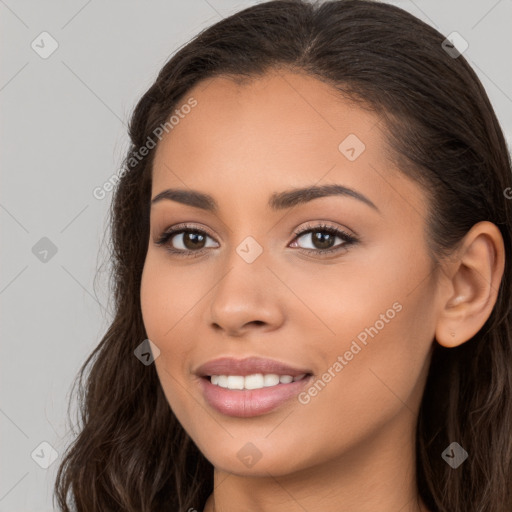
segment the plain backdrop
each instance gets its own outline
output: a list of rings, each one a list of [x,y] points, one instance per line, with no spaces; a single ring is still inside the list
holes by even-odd
[[[107,278],[108,266],[94,280],[100,263],[106,258],[101,244],[112,193],[99,201],[92,192],[118,171],[128,144],[126,125],[135,104],[172,53],[201,30],[236,11],[260,2],[233,0],[166,0],[56,1],[0,0],[1,69],[0,80],[2,181],[0,190],[1,254],[0,277],[1,322],[0,393],[0,512],[53,511],[52,493],[57,467],[70,437],[66,410],[71,386],[81,364],[99,342],[109,323]],[[512,31],[512,0],[406,0],[393,2],[447,35],[456,30],[470,43],[464,54],[484,84],[510,145],[512,130]]]

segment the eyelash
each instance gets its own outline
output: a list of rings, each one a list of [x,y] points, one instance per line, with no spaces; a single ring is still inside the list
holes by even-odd
[[[299,248],[299,251],[324,255],[348,249],[348,247],[358,242],[357,238],[342,230],[323,224],[312,226],[308,225],[304,228],[294,232],[295,237],[294,239],[313,232],[324,232],[340,238],[345,242],[330,249],[309,249]],[[213,238],[209,233],[201,229],[196,228],[192,225],[186,224],[181,224],[169,230],[164,232],[155,243],[160,246],[165,246],[166,250],[172,254],[181,257],[197,257],[202,255],[208,248],[204,248],[196,251],[177,249],[172,248],[169,243],[174,235],[185,233],[194,233],[204,235]]]

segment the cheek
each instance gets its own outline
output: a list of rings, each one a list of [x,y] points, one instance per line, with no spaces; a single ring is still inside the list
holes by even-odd
[[[181,289],[174,276],[176,272],[170,272],[168,267],[159,262],[159,258],[148,253],[141,278],[140,298],[142,317],[147,336],[160,350],[159,356],[155,361],[155,366],[165,394],[169,396],[171,388],[175,393],[176,384],[172,376],[177,375],[183,371],[185,367],[180,367],[186,360],[187,344],[182,340],[187,339],[180,334],[180,319],[186,314],[187,309],[185,302],[187,295],[180,294],[176,291]]]
[[[184,274],[172,269],[161,260],[159,255],[152,254],[150,250],[147,256],[141,278],[140,298],[143,321],[147,336],[160,350],[160,354],[154,363],[162,389],[172,410],[180,418],[185,417],[185,410],[184,405],[189,401],[183,381],[183,376],[188,374],[189,353],[194,345],[186,340],[190,339],[183,333],[183,328],[186,323],[186,314],[190,309],[190,293],[184,293],[180,279],[184,280]]]
[[[163,344],[163,348],[173,340],[173,346],[180,347],[176,344],[178,339],[177,334],[194,307],[204,297],[205,291],[201,286],[201,280],[195,280],[191,272],[169,263],[164,255],[159,254],[155,251],[150,250],[147,255],[141,278],[140,298],[143,321],[149,338]]]
[[[377,331],[387,331],[390,323],[400,316],[398,310],[403,308],[406,297],[407,283],[410,278],[406,272],[398,273],[382,262],[363,261],[322,267],[315,269],[288,269],[280,273],[282,280],[291,285],[292,293],[286,292],[284,303],[287,314],[302,333],[309,333],[307,342],[315,353],[321,354],[324,364],[332,363],[333,354],[342,354],[350,348],[351,341],[359,335],[361,340],[369,336],[365,330],[377,324]]]
[[[321,455],[325,447],[329,449],[325,454],[342,452],[366,439],[376,438],[385,426],[401,415],[412,420],[422,395],[429,361],[428,357],[431,344],[430,331],[424,327],[425,316],[418,322],[418,313],[428,306],[422,297],[399,298],[402,309],[396,308],[386,316],[386,306],[396,295],[391,294],[389,300],[381,298],[383,307],[367,304],[366,314],[348,316],[338,322],[338,335],[328,346],[319,344],[316,352],[321,352],[325,362],[324,372],[317,376],[317,382],[305,391],[310,395],[302,397],[309,402],[303,405],[294,417],[295,425],[300,425],[298,436],[311,440],[311,446],[303,455],[314,460]],[[322,425],[322,438],[331,439],[328,448],[319,436],[319,424]],[[281,440],[285,444],[288,432],[283,429]],[[379,319],[380,313],[384,314],[389,323]],[[285,422],[288,429],[290,424]]]
[[[427,279],[429,266],[427,261],[389,254],[388,259],[381,251],[379,260],[350,273],[316,280],[310,279],[301,285],[304,291],[309,290],[310,303],[330,330],[330,335],[310,338],[312,350],[323,363],[320,378],[328,383],[323,387],[320,383],[318,397],[311,398],[311,405],[332,404],[329,414],[339,419],[349,432],[355,424],[370,426],[397,413],[403,405],[402,400],[412,407],[418,398],[418,385],[422,386],[425,368],[432,345],[435,327],[435,289],[431,279]]]

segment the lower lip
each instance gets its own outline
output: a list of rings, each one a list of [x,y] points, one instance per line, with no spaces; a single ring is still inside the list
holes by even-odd
[[[232,390],[212,384],[208,378],[200,378],[200,383],[205,398],[208,404],[219,412],[228,416],[248,418],[264,414],[272,411],[286,402],[297,396],[307,383],[312,379],[311,375],[300,380],[285,384],[281,383],[277,385],[254,390]]]

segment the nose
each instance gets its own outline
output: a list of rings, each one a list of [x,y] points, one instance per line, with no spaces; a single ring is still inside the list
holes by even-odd
[[[260,332],[268,332],[279,328],[284,323],[284,313],[283,308],[285,291],[283,286],[271,270],[267,267],[266,262],[262,257],[251,263],[246,262],[235,254],[235,258],[231,258],[229,268],[225,271],[210,295],[210,305],[207,313],[210,317],[206,320],[214,330],[231,337],[241,337],[257,329]]]

